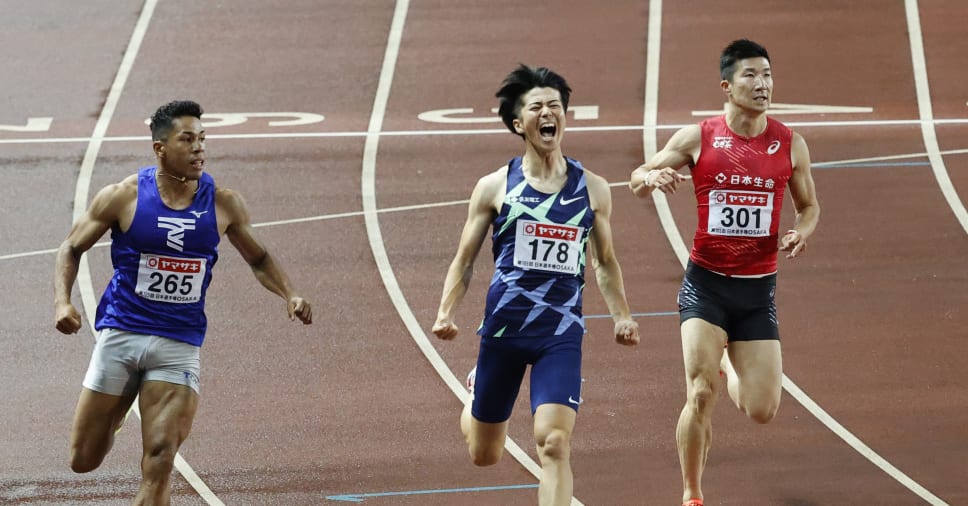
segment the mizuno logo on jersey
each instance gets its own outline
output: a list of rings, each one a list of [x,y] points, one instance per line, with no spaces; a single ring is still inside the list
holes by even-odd
[[[176,218],[166,217],[158,217],[158,228],[168,229],[166,245],[179,252],[183,251],[184,243],[184,234],[186,230],[195,230],[195,219]]]

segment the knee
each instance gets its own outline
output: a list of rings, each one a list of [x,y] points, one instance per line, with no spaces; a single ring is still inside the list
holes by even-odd
[[[173,468],[173,464],[178,450],[178,446],[175,440],[168,438],[158,438],[146,443],[144,450],[142,465],[145,475],[150,474],[154,476],[166,476],[170,474]]]
[[[498,463],[503,453],[503,447],[498,447],[496,448],[488,446],[474,447],[469,447],[469,452],[474,465],[480,467],[492,466]]]
[[[90,472],[98,468],[102,462],[105,456],[106,450],[102,451],[92,445],[87,445],[81,442],[74,442],[71,447],[69,464],[72,471],[78,474]]]
[[[82,451],[76,448],[72,448],[70,455],[70,467],[73,472],[80,474],[90,472],[98,468],[102,460],[101,458],[93,458],[89,455],[85,455]]]
[[[759,424],[766,424],[773,420],[778,410],[779,402],[772,402],[750,407],[744,409],[745,413],[750,419]]]
[[[554,429],[542,438],[538,438],[537,442],[538,452],[542,460],[549,460],[558,461],[568,459],[570,451],[570,434],[564,430]]]
[[[687,392],[687,407],[701,415],[705,415],[711,412],[714,406],[718,392],[713,383],[703,376],[699,376],[690,380]]]

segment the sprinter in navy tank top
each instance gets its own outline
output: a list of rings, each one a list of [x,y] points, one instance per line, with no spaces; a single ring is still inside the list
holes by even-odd
[[[581,305],[587,247],[599,286],[614,321],[614,335],[619,344],[633,345],[639,342],[638,325],[631,319],[619,265],[613,250],[610,225],[611,197],[607,182],[561,154],[561,145],[570,90],[563,77],[547,69],[522,66],[508,75],[497,95],[500,99],[499,113],[510,131],[525,139],[525,154],[479,180],[473,191],[458,250],[447,272],[437,318],[431,331],[440,339],[449,340],[456,337],[455,313],[469,286],[474,261],[491,227],[495,270],[488,292],[484,318],[478,330],[481,340],[477,365],[469,377],[470,397],[461,415],[461,427],[474,463],[481,466],[496,464],[502,455],[510,415],[528,364],[531,368],[531,403],[538,454],[542,468],[538,496],[540,505],[567,505],[572,501],[573,481],[569,457],[570,442],[581,397],[581,343],[585,331]]]
[[[75,412],[71,437],[70,464],[74,472],[83,473],[96,469],[111,448],[115,433],[122,425],[136,396],[140,398],[143,435],[142,480],[134,504],[170,504],[170,475],[176,453],[190,431],[198,401],[200,364],[198,351],[203,342],[207,323],[204,311],[205,296],[218,255],[219,238],[225,234],[251,268],[262,285],[285,300],[288,316],[308,324],[312,321],[311,305],[293,289],[287,275],[253,234],[246,205],[235,191],[216,187],[212,177],[205,173],[205,132],[201,121],[202,109],[195,101],[177,101],[161,106],[152,117],[150,128],[157,164],[99,191],[82,217],[77,220],[57,252],[55,271],[55,327],[64,334],[77,333],[82,319],[70,300],[81,256],[111,229],[114,274],[99,303],[94,327],[100,331]]]

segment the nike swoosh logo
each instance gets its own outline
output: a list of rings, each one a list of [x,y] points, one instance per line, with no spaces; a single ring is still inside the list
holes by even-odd
[[[188,211],[192,214],[197,218],[199,218],[203,215],[207,213],[209,211],[205,210],[207,211]]]
[[[578,401],[574,400],[572,396],[569,396],[568,401],[568,402],[576,405],[580,405],[581,404],[581,400]]]
[[[568,205],[583,198],[582,196],[571,198],[573,199],[566,199],[562,196],[559,201],[560,205],[564,205],[562,206]]]

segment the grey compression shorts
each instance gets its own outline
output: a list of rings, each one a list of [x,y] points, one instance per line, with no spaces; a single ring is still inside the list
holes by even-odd
[[[107,394],[121,396],[131,395],[139,391],[142,381],[161,381],[190,387],[199,394],[200,356],[200,348],[187,343],[159,336],[142,334],[114,329],[104,328],[98,337],[83,384],[88,389]]]

